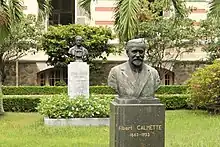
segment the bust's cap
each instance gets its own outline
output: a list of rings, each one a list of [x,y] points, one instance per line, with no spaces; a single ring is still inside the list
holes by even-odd
[[[146,48],[146,43],[144,38],[137,38],[139,39],[135,39],[129,40],[126,44],[126,46],[127,48],[132,47],[137,47]]]

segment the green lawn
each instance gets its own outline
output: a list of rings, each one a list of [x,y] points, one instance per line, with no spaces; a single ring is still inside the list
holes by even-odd
[[[109,138],[109,132],[108,127],[48,127],[43,125],[43,117],[36,113],[6,113],[6,115],[0,118],[0,147],[108,147]],[[177,110],[175,111],[166,111],[166,147],[220,147],[220,116],[215,116],[209,115],[205,112],[201,111]]]

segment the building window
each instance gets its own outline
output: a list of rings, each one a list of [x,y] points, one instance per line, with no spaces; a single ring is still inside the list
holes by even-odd
[[[66,84],[68,84],[68,74],[66,69],[64,70],[63,71],[63,79]]]
[[[171,75],[167,74],[165,76],[165,85],[170,85],[170,76]]]
[[[74,24],[75,22],[75,0],[52,0],[52,6],[53,8],[51,16],[49,18],[49,24],[52,25],[63,24],[61,25]]]
[[[60,81],[64,81],[67,85],[68,81],[68,77],[67,68],[50,68],[52,69],[48,69],[40,72],[37,76],[38,84],[42,86],[48,85],[53,86],[55,86],[56,82]]]
[[[39,76],[39,82],[40,86],[44,86],[45,84],[45,73],[41,73]]]
[[[56,82],[61,80],[60,74],[60,70],[52,70],[51,72],[50,70],[49,77],[49,82],[50,86],[54,86]]]

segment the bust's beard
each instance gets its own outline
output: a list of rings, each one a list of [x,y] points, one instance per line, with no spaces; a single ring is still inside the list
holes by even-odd
[[[133,65],[137,67],[141,67],[143,63],[143,61],[139,60],[134,60],[132,63]]]
[[[129,61],[131,69],[134,71],[139,71],[139,73],[142,69],[143,65],[143,61],[139,60],[140,61],[137,60],[135,60],[131,62]]]

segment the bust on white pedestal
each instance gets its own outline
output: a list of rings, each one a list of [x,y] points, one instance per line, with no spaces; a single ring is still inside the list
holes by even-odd
[[[70,98],[73,98],[77,96],[84,96],[87,98],[89,98],[89,65],[85,62],[84,62],[87,58],[88,53],[87,49],[82,46],[81,44],[83,40],[81,36],[76,36],[75,41],[75,46],[74,46],[70,48],[68,53],[72,55],[73,55],[74,61],[76,62],[70,62],[70,64],[68,66],[68,94]]]

